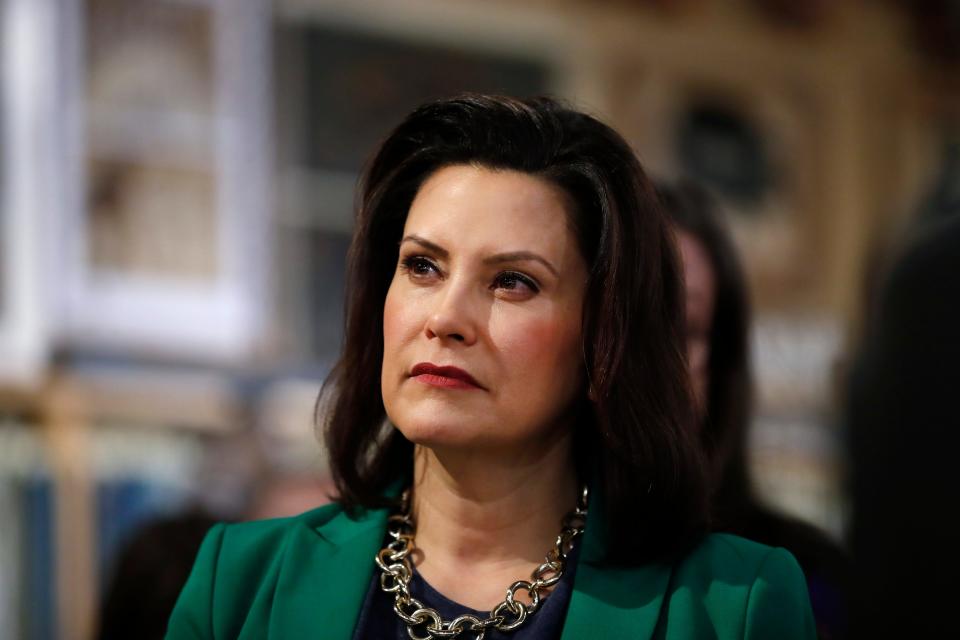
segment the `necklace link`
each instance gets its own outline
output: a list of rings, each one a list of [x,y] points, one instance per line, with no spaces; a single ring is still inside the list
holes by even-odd
[[[426,606],[410,594],[409,585],[413,575],[413,568],[409,556],[415,548],[415,523],[410,512],[410,489],[404,491],[401,501],[401,513],[388,517],[387,533],[393,539],[375,555],[375,561],[381,572],[380,579],[381,591],[394,594],[393,610],[407,626],[407,633],[412,640],[432,640],[462,637],[462,640],[483,640],[487,629],[494,628],[505,633],[518,628],[540,607],[543,591],[555,585],[563,576],[566,566],[566,561],[574,546],[574,541],[583,534],[587,516],[588,488],[584,486],[578,499],[577,507],[562,518],[562,528],[553,546],[545,556],[545,561],[534,570],[530,580],[517,580],[506,591],[506,598],[494,607],[484,621],[471,614],[464,614],[446,623],[436,610]],[[520,590],[527,592],[531,602],[527,604],[515,598]],[[421,626],[426,635],[417,635]]]

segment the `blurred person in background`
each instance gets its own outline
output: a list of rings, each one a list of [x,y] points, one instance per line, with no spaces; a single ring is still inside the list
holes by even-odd
[[[960,483],[957,472],[960,444],[960,404],[957,399],[960,356],[960,206],[954,205],[953,214],[924,224],[888,275],[868,322],[864,343],[851,373],[848,410],[853,511],[850,540],[854,563],[850,634],[856,638],[946,638],[956,626],[957,577],[960,573],[960,548],[954,511],[960,502]]]
[[[203,538],[217,521],[213,516],[198,510],[178,516],[156,520],[139,529],[125,544],[116,559],[114,569],[105,591],[98,622],[98,640],[159,640],[164,637],[168,620],[178,596],[188,577]]]
[[[667,214],[674,221],[685,275],[688,362],[699,413],[698,430],[708,461],[713,490],[712,513],[714,530],[733,533],[764,544],[788,549],[797,559],[806,577],[820,638],[844,637],[848,562],[845,552],[816,527],[768,508],[755,495],[750,478],[747,441],[751,413],[752,387],[749,358],[749,337],[750,315],[746,281],[734,244],[710,195],[703,189],[687,181],[676,185],[660,184],[657,190]]]
[[[362,178],[351,259],[344,352],[325,388],[332,395],[325,432],[338,502],[297,517],[215,527],[207,537],[170,621],[169,638],[474,638],[532,640],[587,638],[812,638],[815,632],[803,575],[790,553],[726,534],[707,534],[706,490],[699,447],[690,426],[692,404],[684,359],[682,278],[669,227],[650,184],[629,146],[607,125],[549,100],[470,95],[425,105],[410,115],[383,143]]]

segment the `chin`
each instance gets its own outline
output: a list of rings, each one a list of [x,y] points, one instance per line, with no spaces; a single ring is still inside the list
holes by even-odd
[[[391,418],[391,421],[406,439],[417,445],[432,447],[456,445],[468,445],[472,439],[468,436],[471,429],[464,429],[463,425],[454,423],[448,419],[442,420],[417,418],[408,416],[395,421]]]
[[[412,443],[427,447],[469,446],[480,444],[478,436],[491,433],[489,425],[476,424],[476,419],[466,415],[452,407],[423,406],[421,402],[414,407],[403,407],[396,411],[388,411],[388,416],[395,427]]]
[[[462,431],[464,426],[474,420],[476,412],[465,406],[462,398],[450,397],[446,394],[433,392],[428,388],[412,387],[384,397],[384,405],[388,418],[410,439],[414,441],[416,434],[442,434]]]

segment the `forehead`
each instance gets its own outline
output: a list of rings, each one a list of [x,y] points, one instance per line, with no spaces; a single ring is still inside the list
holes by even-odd
[[[522,244],[525,249],[548,250],[557,243],[566,246],[572,239],[569,222],[570,199],[563,189],[543,179],[517,171],[491,169],[469,165],[454,165],[439,169],[424,182],[411,205],[404,232],[428,236],[431,241],[449,244],[492,244],[498,247],[508,244]]]

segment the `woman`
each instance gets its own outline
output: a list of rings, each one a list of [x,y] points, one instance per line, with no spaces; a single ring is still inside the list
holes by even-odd
[[[751,387],[748,338],[749,312],[745,278],[734,246],[709,196],[701,189],[688,183],[675,186],[659,185],[656,189],[666,212],[675,224],[685,279],[688,362],[699,412],[698,429],[705,451],[715,493],[712,502],[713,530],[729,532],[768,545],[785,548],[795,555],[805,574],[820,639],[844,637],[846,606],[844,602],[849,562],[844,552],[823,533],[807,523],[782,515],[761,504],[752,491],[747,464],[747,429],[750,417]]]
[[[412,113],[383,143],[364,175],[350,260],[345,345],[327,388],[330,405],[324,429],[338,492],[337,503],[291,519],[218,527],[210,532],[168,627],[170,638],[298,637],[349,638],[671,638],[812,637],[812,623],[802,575],[791,555],[730,536],[703,536],[707,523],[704,480],[694,435],[683,350],[681,277],[666,220],[657,207],[653,189],[624,140],[604,124],[545,99],[524,100],[474,95],[428,104]]]

